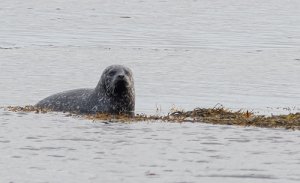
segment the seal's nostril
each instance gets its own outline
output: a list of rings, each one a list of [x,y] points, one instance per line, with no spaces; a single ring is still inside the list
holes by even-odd
[[[124,77],[124,75],[118,75],[119,80],[120,79],[123,79]]]

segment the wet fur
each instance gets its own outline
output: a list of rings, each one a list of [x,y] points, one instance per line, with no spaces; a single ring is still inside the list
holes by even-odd
[[[81,89],[71,90],[55,94],[48,97],[42,100],[36,104],[36,107],[41,108],[45,108],[56,111],[72,112],[83,113],[98,113],[121,114],[134,114],[135,104],[135,96],[133,76],[131,70],[125,66],[119,65],[113,65],[108,67],[104,70],[102,75],[95,89]]]

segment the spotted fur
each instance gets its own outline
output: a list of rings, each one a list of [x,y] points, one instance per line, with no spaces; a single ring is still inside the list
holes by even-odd
[[[113,65],[108,67],[104,70],[100,79],[95,89],[81,89],[71,90],[55,94],[48,97],[42,100],[36,104],[36,107],[49,109],[55,111],[73,112],[80,113],[98,113],[121,114],[133,114],[135,107],[135,96],[134,83],[132,71],[128,68],[124,66],[120,65]]]

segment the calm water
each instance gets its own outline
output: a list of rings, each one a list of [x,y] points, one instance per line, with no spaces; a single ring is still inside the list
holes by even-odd
[[[219,103],[232,109],[244,109],[253,110],[263,114],[295,112],[300,112],[300,2],[296,0],[238,0],[211,0],[121,1],[103,1],[89,0],[80,2],[68,0],[40,1],[0,1],[0,16],[2,17],[0,27],[0,106],[34,104],[48,95],[65,90],[86,87],[95,87],[104,68],[112,64],[125,64],[134,71],[136,90],[136,112],[149,114],[156,113],[165,114],[173,107],[189,110],[195,107],[212,107]],[[214,182],[300,182],[300,159],[299,132],[295,131],[217,126],[202,124],[143,123],[127,124],[115,123],[111,124],[95,123],[84,119],[68,117],[55,113],[39,115],[7,112],[0,108],[0,182],[142,182],[197,182],[201,181]]]
[[[137,123],[127,124],[113,123],[107,124],[96,122],[95,123],[81,119],[66,117],[61,114],[49,114],[45,115],[1,112],[0,137],[1,156],[0,161],[0,182],[146,182],[203,182],[299,182],[300,152],[299,131],[276,130],[272,129],[248,128],[202,124],[154,123]]]

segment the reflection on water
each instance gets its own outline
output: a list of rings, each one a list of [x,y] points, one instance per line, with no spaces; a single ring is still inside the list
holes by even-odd
[[[51,94],[70,89],[96,86],[102,71],[107,66],[113,64],[123,64],[133,69],[135,78],[136,94],[136,112],[141,113],[161,113],[167,113],[172,106],[188,110],[198,107],[212,107],[219,103],[234,109],[247,109],[269,114],[276,113],[299,112],[300,96],[299,72],[300,68],[300,33],[300,1],[296,0],[285,1],[279,0],[267,1],[249,0],[231,1],[191,0],[141,1],[137,0],[123,1],[90,0],[75,3],[70,0],[54,0],[50,2],[13,0],[0,2],[0,14],[1,18],[0,31],[0,106],[34,104],[41,99]],[[0,182],[140,182],[144,181],[179,182],[224,182],[300,182],[299,132],[274,129],[247,128],[201,124],[139,123],[129,124],[111,123],[105,124],[68,117],[55,113],[41,115],[9,112],[0,109]]]
[[[66,117],[61,113],[33,114],[24,115],[20,118],[18,114],[14,113],[3,115],[4,111],[1,111],[0,134],[0,144],[1,152],[0,167],[1,182],[39,182],[38,179],[50,182],[64,181],[79,182],[93,181],[119,182],[144,181],[159,180],[163,182],[198,182],[199,178],[211,182],[221,181],[225,178],[231,182],[235,182],[256,180],[267,182],[298,182],[300,178],[299,170],[300,160],[299,132],[277,129],[248,128],[202,124],[185,123],[181,124],[176,123],[144,122],[128,124],[92,122],[77,118]],[[1,121],[7,118],[11,119],[9,124]]]

